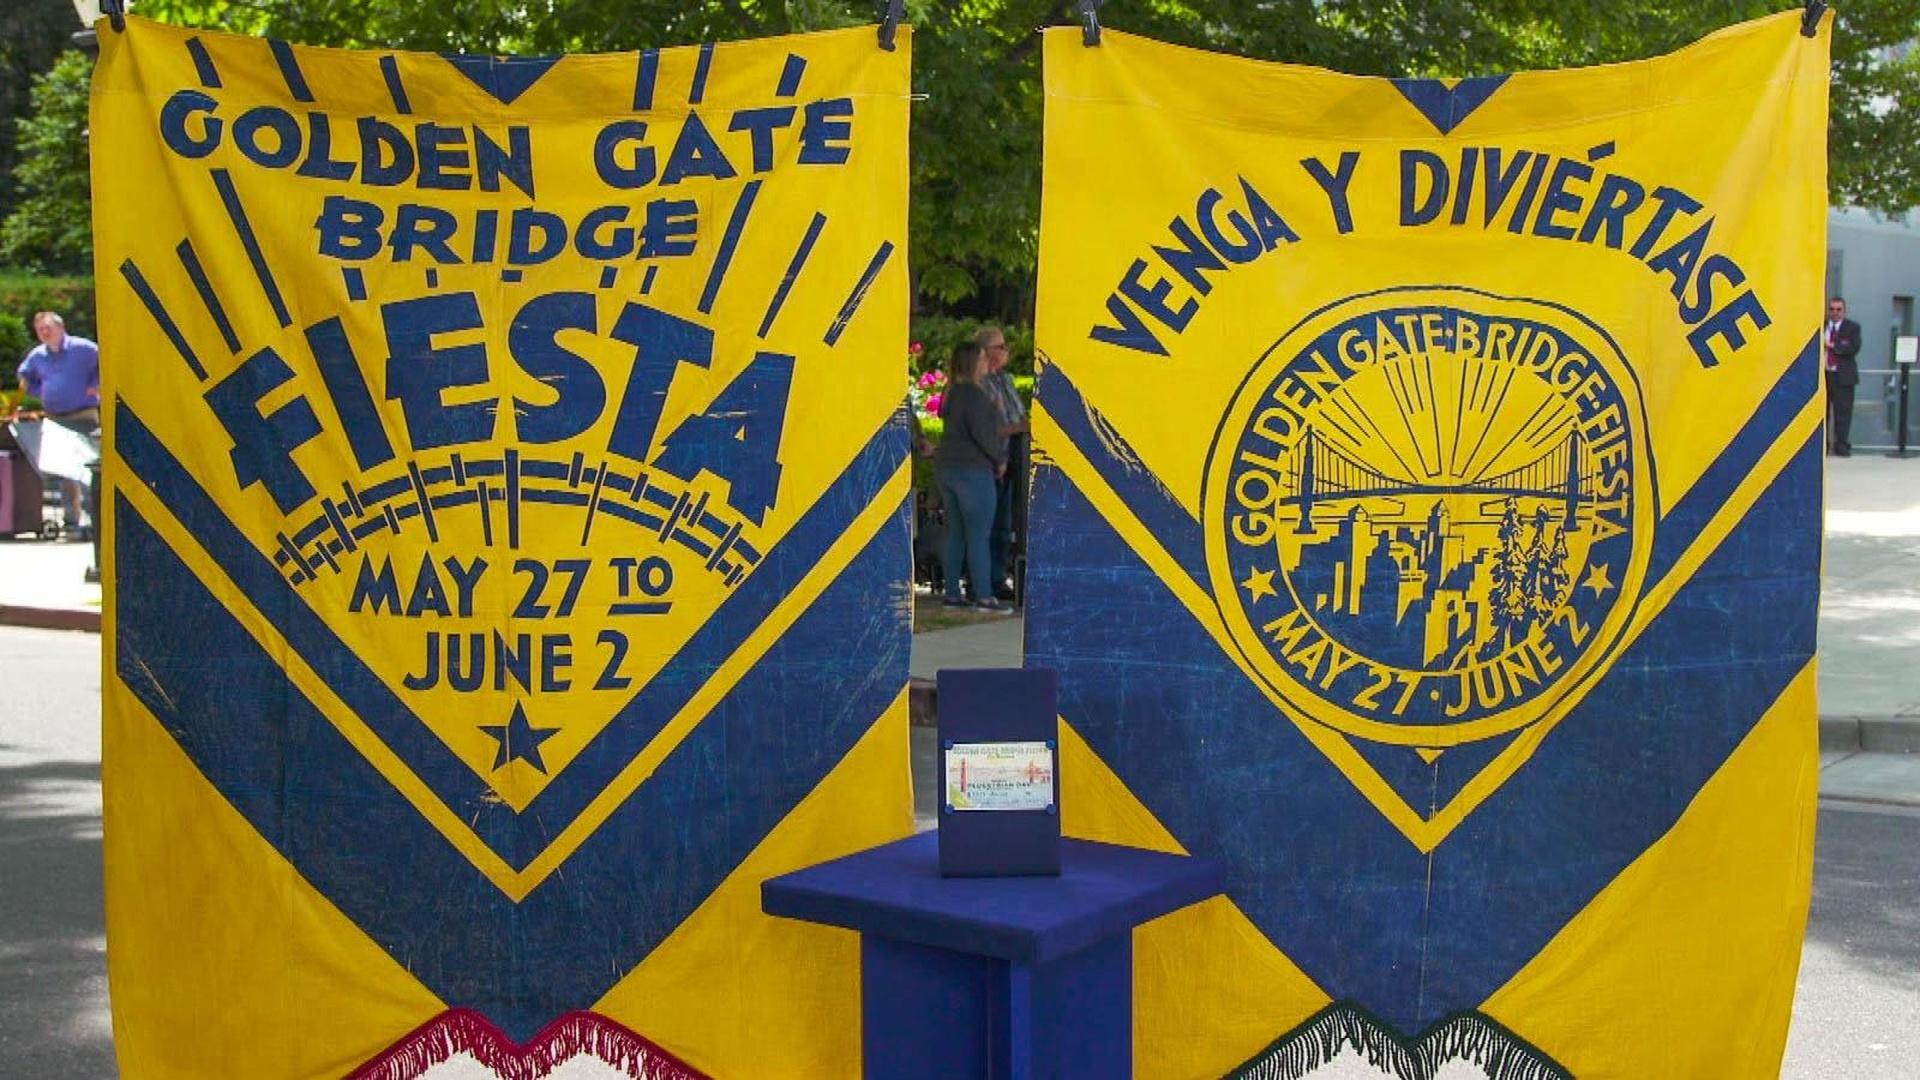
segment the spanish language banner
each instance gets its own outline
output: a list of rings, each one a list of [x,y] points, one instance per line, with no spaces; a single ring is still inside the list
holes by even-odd
[[[760,915],[763,878],[907,834],[907,433],[897,415],[906,360],[907,35],[889,52],[868,29],[624,54],[520,59],[307,49],[277,41],[191,33],[137,20],[101,36],[92,125],[102,329],[120,360],[107,374],[105,811],[110,985],[122,1072],[137,1077],[408,1077],[462,1052],[515,1077],[587,1052],[633,1075],[836,1075],[858,1057],[857,951],[852,936]]]
[[[1027,662],[1060,670],[1064,826],[1073,835],[1214,856],[1230,866],[1229,896],[1142,929],[1138,942],[1136,1054],[1141,1075],[1299,1077],[1346,1053],[1406,1080],[1467,1060],[1494,1077],[1766,1076],[1779,1069],[1808,903],[1816,772],[1814,665],[1822,456],[1818,318],[1825,247],[1828,39],[1802,37],[1797,11],[1729,29],[1673,55],[1641,63],[1456,81],[1364,78],[1203,54],[1110,32],[1092,49],[1072,30],[1049,32],[1038,342],[1048,362],[1039,387]]]

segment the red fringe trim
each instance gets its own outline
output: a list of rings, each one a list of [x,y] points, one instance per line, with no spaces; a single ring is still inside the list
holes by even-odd
[[[350,1074],[347,1080],[416,1080],[428,1070],[466,1051],[505,1080],[541,1080],[558,1066],[578,1056],[587,1055],[638,1080],[709,1080],[706,1076],[638,1034],[608,1018],[586,1011],[569,1012],[550,1023],[525,1045],[515,1043],[479,1012],[458,1007],[438,1015]]]

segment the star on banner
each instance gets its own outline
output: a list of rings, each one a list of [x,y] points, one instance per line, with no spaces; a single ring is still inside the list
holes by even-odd
[[[1582,584],[1592,590],[1596,597],[1601,596],[1607,591],[1614,587],[1608,576],[1608,568],[1606,564],[1599,564],[1591,568],[1586,578]]]
[[[504,725],[482,725],[479,729],[500,743],[492,768],[497,771],[513,760],[524,760],[544,775],[547,771],[539,752],[539,745],[557,733],[559,729],[536,729],[532,727],[521,705],[516,702],[508,723]]]
[[[1273,584],[1274,571],[1270,570],[1252,572],[1250,577],[1240,584],[1250,592],[1250,603],[1254,603],[1265,596],[1278,596]]]

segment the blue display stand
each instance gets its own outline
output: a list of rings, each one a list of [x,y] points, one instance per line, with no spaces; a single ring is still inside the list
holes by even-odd
[[[1225,870],[1213,861],[1064,839],[1059,877],[949,878],[940,875],[936,836],[927,833],[764,882],[763,909],[770,914],[851,929],[862,933],[862,1018],[864,1073],[866,1078],[997,1078],[1118,1078],[1132,1074],[1131,930],[1141,923],[1221,893]]]

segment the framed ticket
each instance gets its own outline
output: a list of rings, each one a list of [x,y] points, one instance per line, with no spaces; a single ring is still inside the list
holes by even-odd
[[[955,744],[945,749],[946,807],[951,811],[1051,810],[1055,806],[1054,793],[1055,749],[1051,742],[980,742]]]
[[[1008,876],[1053,875],[1060,873],[1060,792],[1057,676],[1048,668],[942,670],[936,682],[940,758],[936,771],[943,788],[939,829],[940,868],[943,876]]]

